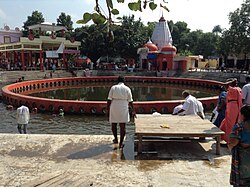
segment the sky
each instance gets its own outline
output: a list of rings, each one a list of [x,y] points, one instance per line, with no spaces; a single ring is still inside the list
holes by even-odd
[[[126,4],[117,3],[113,6],[120,11],[120,16],[124,15],[128,16],[134,14],[137,21],[140,17],[143,23],[158,21],[162,14],[166,20],[171,20],[175,23],[178,21],[183,21],[187,23],[189,28],[193,31],[200,29],[204,32],[211,32],[215,25],[219,25],[223,28],[229,29],[229,23],[228,16],[230,12],[232,12],[241,7],[243,0],[164,0],[169,2],[162,5],[169,7],[170,12],[164,11],[159,6],[155,11],[145,10],[142,12],[134,12],[130,11]],[[82,25],[76,23],[76,21],[82,18],[84,12],[93,12],[95,0],[0,0],[0,29],[7,25],[12,29],[16,27],[22,28],[24,22],[27,21],[27,17],[32,15],[32,12],[36,10],[42,13],[46,22],[56,23],[56,20],[63,11],[66,15],[70,15],[74,23],[73,28],[81,27]],[[162,0],[154,0],[159,3],[164,1]],[[125,2],[132,2],[132,0],[125,0]],[[105,6],[102,5],[103,10],[106,11]],[[98,0],[101,2],[106,2],[103,0]]]

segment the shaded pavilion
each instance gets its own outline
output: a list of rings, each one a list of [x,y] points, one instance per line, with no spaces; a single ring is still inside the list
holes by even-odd
[[[4,59],[5,63],[11,63],[16,66],[21,66],[21,70],[25,70],[29,67],[36,66],[38,65],[40,70],[43,70],[43,65],[46,60],[49,63],[55,63],[60,60],[65,68],[67,68],[68,56],[70,54],[78,56],[80,55],[79,46],[82,44],[73,38],[67,39],[65,37],[65,33],[68,30],[63,26],[58,26],[54,24],[48,23],[42,23],[40,24],[36,24],[28,27],[29,31],[28,37],[20,37],[19,41],[11,42],[11,41],[0,44],[0,55],[1,59]],[[61,33],[60,37],[56,36],[56,32]],[[34,37],[34,32],[38,33],[38,36]]]

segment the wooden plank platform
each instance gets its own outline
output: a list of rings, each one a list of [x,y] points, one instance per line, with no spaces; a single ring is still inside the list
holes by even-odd
[[[221,135],[225,133],[222,131],[208,120],[204,120],[199,117],[200,116],[194,115],[179,116],[175,115],[161,115],[157,116],[151,115],[138,114],[135,120],[135,134],[138,139],[138,151],[137,149],[138,154],[142,153],[142,149],[143,145],[142,142],[144,137],[148,136],[152,136],[176,137],[197,137],[201,138],[208,137],[212,137],[216,138],[216,154],[220,155],[220,147]]]

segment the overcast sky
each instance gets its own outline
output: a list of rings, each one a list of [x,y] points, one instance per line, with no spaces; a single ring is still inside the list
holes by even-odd
[[[165,19],[175,21],[173,22],[182,21],[186,22],[191,30],[201,29],[205,32],[211,32],[215,25],[219,25],[223,28],[229,28],[228,18],[228,14],[241,7],[243,0],[165,0],[169,2],[165,4],[170,10],[170,12],[164,11],[160,8],[158,8],[154,11],[134,12],[129,11],[126,5],[120,4],[115,5],[115,8],[119,9],[121,15],[129,15],[134,14],[137,20],[140,17],[144,23],[158,21],[161,15],[164,15]],[[84,12],[92,12],[93,10],[95,0],[0,0],[0,29],[7,25],[12,29],[16,27],[22,28],[23,24],[32,13],[33,11],[37,10],[43,14],[46,22],[56,23],[56,20],[61,13],[64,12],[68,15],[70,15],[74,24],[74,28],[82,26],[75,23],[77,20],[81,19]],[[162,2],[163,0],[155,0],[155,2]],[[131,2],[131,0],[125,0],[125,2]],[[98,1],[102,2],[105,0],[100,0]],[[102,8],[106,10],[104,5]]]

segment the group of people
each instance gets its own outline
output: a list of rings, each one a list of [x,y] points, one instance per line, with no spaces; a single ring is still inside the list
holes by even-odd
[[[114,137],[113,142],[113,143],[117,144],[118,143],[117,132],[117,124],[119,124],[120,128],[120,134],[119,149],[123,149],[124,145],[123,143],[126,131],[125,130],[125,126],[130,120],[130,113],[129,108],[131,111],[132,117],[136,117],[136,114],[133,105],[133,100],[131,90],[129,87],[124,84],[125,80],[123,76],[119,76],[118,79],[118,84],[112,86],[110,90],[108,95],[107,106],[107,113],[109,117],[109,121],[111,124],[112,132]],[[202,103],[193,96],[187,91],[183,91],[182,95],[185,99],[185,102],[182,104],[181,102],[174,110],[173,115],[181,114],[186,115],[192,115],[192,114],[200,116],[203,120],[205,118],[204,111],[202,104]]]
[[[231,172],[230,183],[235,186],[250,186],[250,113],[250,77],[246,77],[247,84],[241,89],[238,87],[236,79],[232,79],[225,83],[225,85],[219,88],[219,96],[218,103],[216,107],[217,116],[213,123],[226,133],[221,138],[226,141],[229,148],[232,152],[232,168]],[[113,143],[118,144],[117,131],[117,124],[120,124],[120,138],[119,147],[121,150],[124,146],[123,142],[125,135],[125,125],[130,119],[128,105],[131,108],[133,117],[137,117],[134,110],[132,94],[130,88],[125,85],[123,77],[118,77],[118,84],[111,87],[108,95],[108,99],[107,103],[109,120],[111,124],[114,137]],[[193,96],[187,91],[183,91],[182,95],[185,101],[174,108],[173,115],[181,114],[184,115],[198,115],[203,119],[205,118],[202,103]]]
[[[246,77],[246,83],[241,90],[238,86],[236,79],[232,79],[225,83],[225,85],[219,88],[220,93],[219,94],[218,103],[216,107],[217,116],[213,123],[226,133],[221,138],[226,141],[229,148],[232,152],[232,167],[230,183],[235,186],[250,186],[250,111],[250,77]],[[125,80],[123,76],[119,76],[117,80],[117,84],[112,86],[108,93],[107,104],[107,115],[109,116],[109,120],[114,138],[113,141],[114,145],[119,143],[119,149],[124,149],[124,139],[126,132],[126,125],[130,120],[130,113],[134,118],[136,115],[133,104],[133,99],[131,89],[124,84]],[[179,104],[173,111],[173,115],[181,114],[184,115],[198,115],[203,119],[205,118],[202,103],[193,96],[187,91],[183,91],[182,95],[185,100],[184,102]],[[29,110],[27,106],[22,106],[17,109],[17,120],[19,133],[27,133],[27,125],[30,119]],[[120,128],[120,138],[118,142],[117,127],[118,123]]]
[[[235,186],[250,186],[250,123],[250,78],[248,75],[246,78],[246,83],[242,89],[237,85],[237,79],[232,79],[225,83],[225,87],[223,86],[220,87],[220,92],[217,106],[216,111],[218,114],[215,121],[213,123],[223,131],[226,133],[221,137],[227,144],[232,153],[231,175],[230,179],[230,183]]]
[[[240,114],[241,116],[240,111],[243,105],[250,105],[250,76],[246,77],[246,83],[243,87],[242,89],[238,86],[237,81],[237,79],[230,79],[222,86],[220,86],[219,93],[218,103],[213,113],[217,113],[217,116],[213,123],[218,127],[226,133],[222,137],[222,139],[226,142],[228,142],[230,135],[235,124],[240,122],[241,121]],[[211,120],[211,122],[214,116],[215,115],[212,115]]]

